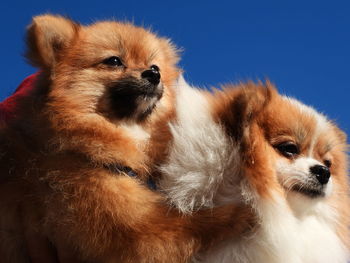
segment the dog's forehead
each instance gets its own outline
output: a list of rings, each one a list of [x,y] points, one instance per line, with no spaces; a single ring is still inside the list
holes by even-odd
[[[307,106],[295,99],[284,96],[282,96],[277,100],[276,100],[270,112],[270,121],[275,130],[274,135],[278,136],[286,132],[286,135],[291,136],[295,139],[298,144],[309,145],[309,147],[322,144],[323,145],[327,145],[329,144],[328,140],[329,136],[325,136],[329,133],[331,125],[325,116],[319,113],[311,107]]]
[[[144,59],[153,56],[159,49],[159,40],[154,34],[140,27],[136,27],[131,24],[115,22],[100,22],[93,25],[83,28],[82,33],[83,42],[90,46],[94,46],[98,49],[102,49],[115,50],[121,55],[127,56],[131,59]]]

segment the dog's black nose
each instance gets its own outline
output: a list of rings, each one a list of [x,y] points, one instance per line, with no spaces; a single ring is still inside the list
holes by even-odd
[[[142,71],[141,77],[148,80],[148,81],[154,85],[158,85],[160,81],[160,77],[161,77],[159,72],[159,68],[155,65],[150,68],[152,69],[147,70],[143,72]]]
[[[323,184],[327,184],[329,180],[330,176],[330,171],[328,167],[321,165],[315,165],[310,168],[310,172],[314,175],[315,175],[318,181],[323,185]]]

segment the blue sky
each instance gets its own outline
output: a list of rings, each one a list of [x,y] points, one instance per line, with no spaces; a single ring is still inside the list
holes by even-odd
[[[150,26],[161,35],[170,37],[176,44],[184,50],[180,64],[185,71],[186,77],[191,83],[202,86],[216,86],[223,83],[252,79],[256,80],[268,78],[275,83],[281,92],[297,98],[323,112],[338,123],[341,128],[350,133],[350,85],[349,81],[350,73],[350,1],[316,1],[310,0],[280,1],[259,0],[233,1],[149,1],[55,1],[2,1],[0,5],[1,12],[0,25],[2,34],[1,49],[2,62],[0,66],[3,82],[0,92],[0,100],[8,96],[27,75],[34,73],[35,69],[27,65],[22,57],[24,46],[23,38],[26,26],[34,15],[49,12],[67,15],[77,21],[86,24],[102,19],[112,19],[132,20],[139,25]]]

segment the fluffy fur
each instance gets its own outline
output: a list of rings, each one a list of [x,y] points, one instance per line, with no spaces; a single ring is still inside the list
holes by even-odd
[[[180,72],[176,66],[178,58],[175,48],[167,39],[160,38],[146,30],[127,23],[109,22],[99,22],[89,26],[83,26],[61,16],[43,15],[34,18],[28,29],[27,39],[28,47],[27,57],[31,63],[40,68],[41,72],[31,93],[17,101],[15,116],[1,125],[0,148],[1,165],[0,170],[0,254],[2,262],[56,262],[57,258],[61,262],[186,262],[195,252],[209,247],[216,240],[222,240],[224,236],[244,232],[252,221],[249,208],[234,205],[201,211],[188,217],[168,207],[162,195],[147,188],[144,183],[154,163],[164,154],[170,135],[166,123],[174,114],[174,92],[172,84]],[[118,167],[128,167],[137,172],[138,178],[127,177]]]
[[[280,262],[300,262],[319,263],[334,262],[345,263],[350,257],[350,234],[349,185],[347,175],[346,136],[335,125],[313,109],[295,100],[279,95],[270,82],[265,85],[249,83],[233,87],[226,87],[221,91],[216,91],[212,94],[197,91],[183,81],[180,86],[177,104],[178,120],[172,124],[173,140],[168,160],[161,168],[163,175],[160,185],[168,196],[171,203],[185,213],[190,213],[202,208],[219,206],[226,203],[246,204],[252,207],[259,219],[249,234],[223,241],[213,249],[197,255],[192,261],[196,262]],[[319,184],[316,173],[311,171],[316,164],[325,170],[330,169],[330,179],[326,184]],[[189,109],[193,113],[192,117],[182,113]]]
[[[218,188],[225,179],[235,177],[230,175],[236,173],[240,161],[238,149],[219,124],[215,122],[210,110],[206,94],[204,92],[188,86],[184,79],[180,78],[178,84],[178,88],[176,98],[176,120],[169,125],[173,136],[167,161],[159,167],[162,172],[162,178],[159,183],[160,188],[164,190],[169,198],[169,201],[185,214],[200,208],[209,208],[214,207],[218,199],[222,198],[226,199],[222,196],[217,196]],[[233,181],[230,185],[236,185]],[[223,199],[221,203],[225,203]]]

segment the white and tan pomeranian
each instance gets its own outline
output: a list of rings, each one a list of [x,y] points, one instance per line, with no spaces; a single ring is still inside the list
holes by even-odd
[[[204,208],[215,207],[230,203],[244,203],[251,206],[258,219],[249,233],[220,243],[215,248],[195,256],[194,262],[222,263],[241,262],[262,262],[269,263],[278,262],[327,263],[334,262],[345,263],[349,258],[350,239],[349,186],[347,175],[346,136],[337,126],[323,115],[294,99],[279,95],[271,83],[261,84],[248,83],[208,93],[191,88],[182,78],[179,82],[177,104],[177,120],[170,125],[173,138],[167,162],[160,168],[163,173],[163,177],[159,184],[161,188],[168,196],[170,203],[186,214]]]

